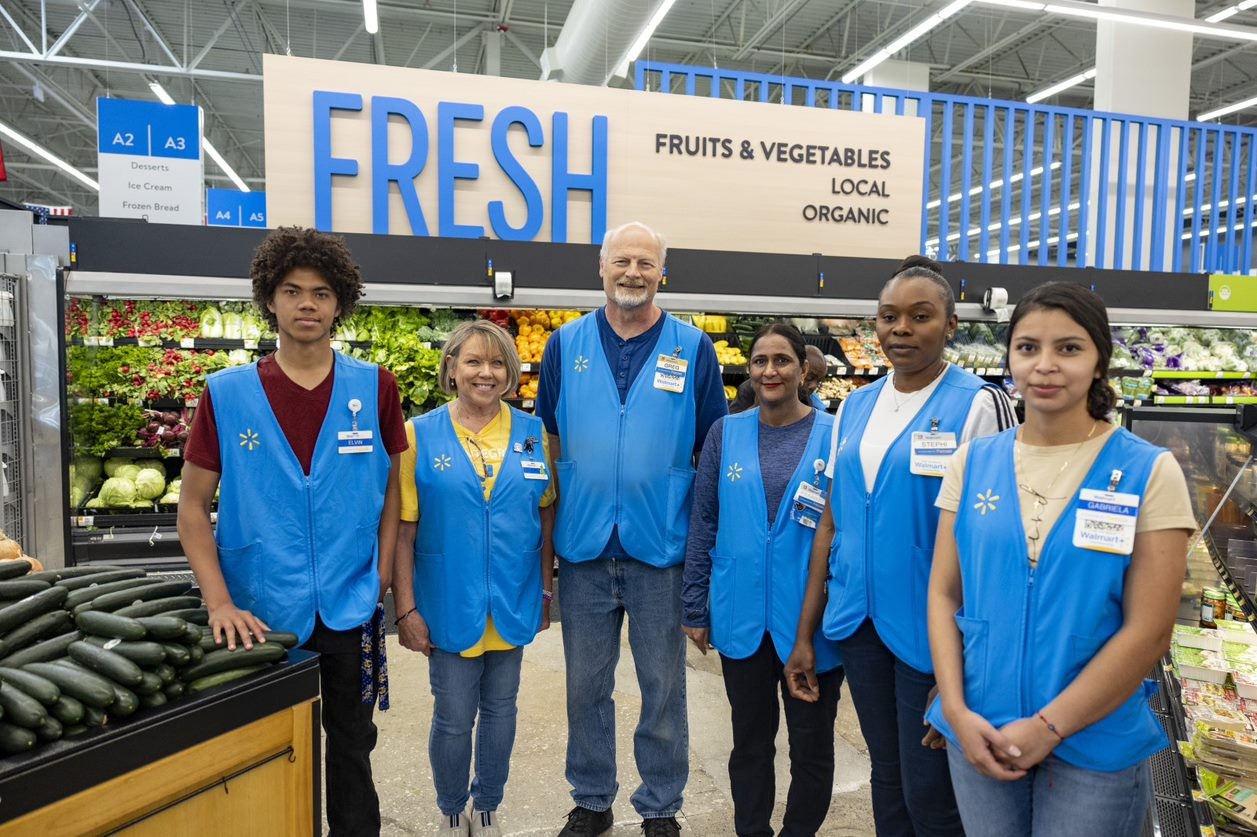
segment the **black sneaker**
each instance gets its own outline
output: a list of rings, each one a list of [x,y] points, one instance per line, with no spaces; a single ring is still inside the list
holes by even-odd
[[[594,811],[577,805],[567,816],[567,823],[557,837],[600,837],[610,832],[614,824],[613,814],[609,809],[605,811]],[[669,832],[657,832],[662,835]]]
[[[645,819],[642,824],[643,837],[679,837],[681,829],[675,817]]]

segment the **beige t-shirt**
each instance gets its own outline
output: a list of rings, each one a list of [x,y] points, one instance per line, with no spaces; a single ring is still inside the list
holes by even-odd
[[[1027,534],[1027,554],[1032,564],[1038,561],[1037,547],[1041,546],[1064,510],[1077,494],[1082,482],[1115,428],[1111,427],[1080,445],[1076,443],[1059,446],[1031,446],[1016,442],[1019,449],[1016,478],[1023,525]],[[1158,457],[1153,466],[1137,517],[1136,532],[1182,528],[1193,531],[1197,526],[1182,468],[1168,450]],[[956,512],[960,506],[969,446],[967,442],[959,446],[944,477],[935,505],[940,509]],[[1047,498],[1038,527],[1040,535],[1037,545],[1030,536],[1034,530],[1034,497],[1022,485],[1032,486]]]

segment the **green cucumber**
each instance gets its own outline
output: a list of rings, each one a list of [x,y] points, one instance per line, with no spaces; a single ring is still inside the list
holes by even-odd
[[[164,688],[163,692],[169,700],[176,700],[183,696],[185,689],[185,685],[177,680]]]
[[[113,592],[147,586],[157,583],[151,579],[143,577],[132,577],[92,586],[87,586],[72,590],[66,599],[65,606],[67,610],[75,611],[80,608],[89,609],[91,601],[98,596]]]
[[[51,586],[50,582],[23,578],[0,581],[0,599],[21,599],[47,589]]]
[[[150,694],[144,695],[139,698],[140,705],[146,708],[156,708],[165,705],[168,701],[168,696],[161,691],[157,691]]]
[[[67,650],[70,657],[86,667],[122,686],[134,687],[143,682],[143,672],[133,661],[114,652],[84,641],[71,643]]]
[[[68,694],[80,701],[86,706],[102,709],[113,703],[115,697],[111,682],[95,673],[72,666],[47,662],[27,663],[23,668],[51,681],[59,687],[64,694]]]
[[[187,695],[196,695],[215,687],[226,684],[266,668],[266,665],[254,665],[241,668],[234,668],[197,678],[188,683],[186,691]]]
[[[86,641],[98,647],[106,649],[127,659],[141,667],[152,667],[162,662],[165,658],[165,647],[152,641],[124,641],[114,638],[88,636]]]
[[[180,596],[191,588],[191,583],[183,581],[167,581],[153,583],[138,587],[101,595],[91,600],[91,609],[99,611],[113,611],[140,602],[174,596]]]
[[[18,669],[0,667],[0,682],[8,683],[17,687],[46,706],[50,707],[56,704],[61,696],[59,688],[53,683],[38,675]]]
[[[67,579],[102,574],[108,572],[121,571],[126,569],[120,566],[104,565],[81,565],[83,566],[64,567],[29,573],[24,577],[33,579],[44,580],[54,583]]]
[[[39,616],[14,629],[4,636],[4,641],[9,651],[16,651],[48,638],[61,635],[72,627],[70,614],[64,610],[53,610]]]
[[[157,640],[174,640],[184,637],[188,631],[188,623],[172,616],[153,616],[139,617],[135,619],[146,631],[149,636]]]
[[[178,640],[185,644],[199,644],[201,633],[201,626],[185,620],[186,627],[184,635]],[[179,618],[171,616],[170,618]],[[164,615],[170,616],[169,613]]]
[[[108,721],[108,717],[102,709],[89,704],[85,704],[84,724],[89,728],[102,727],[106,725]],[[114,695],[111,690],[111,697]]]
[[[275,642],[287,649],[295,648],[298,644],[298,637],[295,633],[275,631],[263,631],[262,636],[267,643]]]
[[[0,665],[16,668],[32,662],[45,662],[65,656],[66,649],[70,643],[82,638],[83,634],[75,629],[59,636],[48,639],[24,649],[10,654],[0,660]]]
[[[124,607],[113,612],[123,616],[135,617],[161,615],[169,615],[169,611],[178,610],[188,610],[201,603],[200,598],[191,596],[172,596],[138,603]]]
[[[113,686],[115,701],[108,709],[109,717],[124,718],[133,714],[140,707],[140,700],[136,693],[114,682]]]
[[[191,662],[191,654],[187,647],[178,643],[171,642],[163,644],[164,656],[165,661],[171,665],[177,667],[181,667],[187,665]]]
[[[163,688],[176,680],[176,673],[173,667],[164,663],[158,665],[153,669],[153,673],[159,677],[162,683]]]
[[[34,565],[28,560],[22,559],[17,560],[0,561],[0,580],[6,580],[27,575]]]
[[[181,618],[190,623],[200,626],[208,626],[208,613],[204,606],[194,607],[179,610],[169,611],[165,615]]]
[[[233,652],[224,648],[209,653],[201,663],[189,667],[180,673],[181,679],[188,682],[224,671],[262,664],[274,663],[285,657],[287,650],[277,643],[259,643],[247,650],[240,646]]]
[[[59,740],[63,736],[64,732],[62,724],[53,717],[49,716],[45,720],[43,724],[35,730],[38,739],[47,742]]]
[[[4,681],[0,686],[0,706],[3,710],[4,717],[8,722],[31,729],[37,729],[48,716],[46,709],[40,702],[12,684]]]
[[[144,625],[137,620],[131,618],[94,610],[88,610],[76,615],[75,621],[79,628],[85,632],[92,635],[109,637],[133,641],[145,639],[147,632]]]
[[[7,633],[16,627],[54,609],[61,609],[68,595],[68,591],[54,586],[43,590],[0,609],[0,634]]]
[[[142,674],[142,683],[133,688],[137,695],[147,695],[162,690],[164,685],[160,677],[155,673],[144,671]]]
[[[68,727],[81,723],[85,713],[84,706],[80,701],[66,694],[62,694],[58,701],[49,708],[49,714]]]
[[[0,721],[0,752],[7,754],[19,754],[33,749],[37,740],[37,736],[32,730]]]
[[[226,648],[225,640],[221,645],[215,642],[213,633],[203,633],[197,645],[203,652],[211,652],[220,648]]]
[[[116,568],[103,572],[64,577],[55,584],[71,591],[77,591],[83,589],[100,587],[110,583],[126,580],[146,579],[146,574],[144,570],[136,568],[129,569]]]
[[[67,725],[63,727],[63,738],[72,738],[80,736],[84,734],[88,731],[88,727],[82,724],[76,724],[72,725]]]

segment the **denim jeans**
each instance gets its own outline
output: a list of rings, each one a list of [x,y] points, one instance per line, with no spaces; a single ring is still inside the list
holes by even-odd
[[[507,651],[491,651],[474,658],[466,658],[434,648],[430,658],[430,684],[435,703],[429,738],[429,754],[439,809],[447,816],[464,811],[470,795],[477,811],[495,811],[502,801],[516,732],[517,702],[523,649],[518,647]],[[473,724],[476,729],[475,756],[475,775],[468,789],[468,778],[471,765]]]
[[[869,751],[874,820],[878,837],[962,837],[965,833],[955,804],[945,751],[925,748],[920,743],[926,731],[923,720],[929,692],[936,683],[932,675],[918,671],[897,658],[884,644],[871,620],[866,620],[854,634],[839,643],[846,675],[846,680]]]
[[[566,775],[576,805],[595,811],[609,810],[617,794],[614,702],[612,695],[623,621],[627,614],[629,639],[641,696],[641,710],[634,736],[634,754],[641,782],[630,801],[643,819],[673,816],[681,808],[683,791],[688,778],[688,729],[685,686],[685,638],[680,627],[681,612],[680,597],[682,565],[662,569],[628,558],[602,558],[578,564],[560,560],[559,590],[566,667],[568,738]]]
[[[784,665],[778,656],[770,634],[765,633],[759,650],[743,660],[720,656],[726,693],[730,703],[734,745],[728,761],[734,809],[734,829],[738,837],[774,837],[770,822],[775,800],[775,741],[783,705],[788,733],[791,778],[780,837],[814,837],[826,818],[832,798],[835,760],[834,743],[835,722],[844,673],[842,666],[817,674],[821,700],[811,703],[794,698],[789,693],[783,675]]]
[[[989,778],[976,771],[957,746],[947,749],[955,794],[968,837],[1009,837],[1016,834],[1037,837],[1139,837],[1149,813],[1152,798],[1151,777],[1147,761],[1118,772],[1101,772],[1078,767],[1051,756],[1021,779],[1009,782]]]

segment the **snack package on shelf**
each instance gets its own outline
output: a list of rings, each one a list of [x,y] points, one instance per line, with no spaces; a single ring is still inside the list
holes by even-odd
[[[817,390],[818,397],[825,401],[839,400],[844,399],[854,390],[868,383],[868,379],[845,377],[831,377],[823,380]]]

